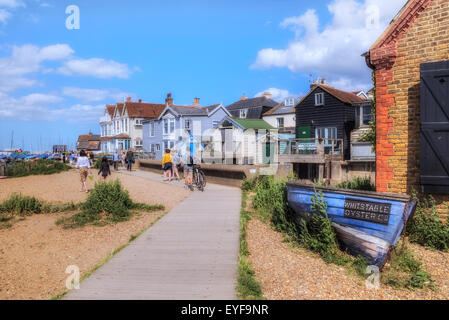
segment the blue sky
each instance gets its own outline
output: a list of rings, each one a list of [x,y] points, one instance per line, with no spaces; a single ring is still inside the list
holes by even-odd
[[[15,147],[39,149],[41,144],[46,150],[50,145],[60,143],[74,145],[78,135],[90,131],[99,132],[98,120],[105,104],[113,104],[127,96],[147,102],[162,103],[170,91],[176,104],[191,104],[194,97],[199,97],[202,106],[220,102],[227,105],[237,100],[244,91],[250,98],[268,89],[278,101],[289,95],[300,95],[308,92],[310,73],[315,77],[325,77],[331,85],[344,90],[370,89],[370,72],[360,56],[376,39],[406,0],[326,0],[304,1],[272,0],[220,1],[110,1],[0,0],[0,97],[3,103],[0,107],[0,149],[9,148],[13,129]],[[80,30],[68,30],[64,24],[68,16],[65,12],[67,5],[78,5],[80,12]]]

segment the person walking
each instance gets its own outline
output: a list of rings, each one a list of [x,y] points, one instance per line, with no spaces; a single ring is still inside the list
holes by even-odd
[[[121,159],[122,167],[125,168],[126,159],[126,155],[124,151],[123,151],[121,155]]]
[[[114,153],[113,154],[113,158],[114,170],[117,171],[118,171],[118,163],[120,159],[120,156],[117,149],[116,149]]]
[[[181,163],[182,161],[181,165],[183,165],[184,173],[185,184],[184,188],[187,189],[191,189],[189,190],[194,191],[193,184],[193,167],[195,160],[192,153],[191,154],[191,150],[190,146],[187,146],[186,151],[182,158]]]
[[[171,182],[172,176],[173,161],[172,156],[170,152],[170,149],[166,149],[162,161],[162,166],[164,173],[164,177],[163,181],[167,181]]]
[[[90,173],[91,164],[84,150],[81,150],[80,155],[77,159],[76,168],[79,169],[79,173],[81,181],[81,187],[80,192],[89,192],[86,183],[87,178]]]
[[[103,157],[102,160],[98,174],[98,175],[102,174],[103,180],[105,181],[108,175],[111,175],[111,172],[109,163],[107,158],[105,157]]]
[[[134,162],[134,154],[131,148],[129,148],[126,154],[127,166],[127,170],[132,171],[132,166]]]
[[[173,178],[177,180],[175,181],[179,181],[180,180],[179,173],[179,167],[181,163],[181,158],[179,152],[177,152],[174,148],[172,151],[172,157],[173,161],[172,174]]]
[[[64,165],[66,162],[66,154],[64,151],[62,158]]]

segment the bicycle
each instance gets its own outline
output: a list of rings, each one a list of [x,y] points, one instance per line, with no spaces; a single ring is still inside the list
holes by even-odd
[[[206,178],[204,173],[201,169],[200,165],[194,165],[193,168],[193,183],[200,191],[204,192],[204,189],[206,185]]]

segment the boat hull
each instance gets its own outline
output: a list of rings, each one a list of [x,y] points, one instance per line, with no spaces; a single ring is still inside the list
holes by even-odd
[[[406,223],[414,211],[416,203],[407,196],[330,188],[325,188],[291,181],[287,185],[287,193],[288,203],[295,213],[297,218],[307,218],[312,212],[312,199],[317,191],[321,191],[327,206],[327,214],[332,222],[338,238],[351,254],[364,256],[371,264],[382,267],[392,246],[396,244],[404,229]]]

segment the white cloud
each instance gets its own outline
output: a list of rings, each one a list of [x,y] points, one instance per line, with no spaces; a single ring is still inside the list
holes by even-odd
[[[27,44],[19,47],[13,45],[11,57],[0,58],[0,92],[9,92],[19,88],[28,87],[35,85],[37,81],[25,78],[24,76],[37,72],[42,69],[42,63],[46,61],[55,60],[62,60],[70,56],[74,52],[67,44],[59,44],[47,46],[42,48],[32,45]]]
[[[0,0],[0,7],[14,8],[19,7],[25,7],[25,3],[23,1],[17,0]]]
[[[264,93],[265,92],[270,92],[272,95],[272,99],[279,102],[281,102],[286,99],[284,98],[295,96],[300,96],[302,95],[290,93],[288,90],[275,88],[269,88],[265,90],[257,93],[255,96],[256,97],[262,96]]]
[[[18,7],[25,7],[25,3],[21,1],[17,0],[0,0],[0,21],[2,24],[6,24],[9,19],[10,19],[12,15],[10,10]]]
[[[57,121],[80,122],[91,122],[99,119],[104,109],[104,105],[76,104],[68,108],[61,105],[63,98],[53,94],[34,93],[29,95],[18,98],[14,98],[0,93],[0,98],[3,102],[0,106],[0,118],[14,120],[37,121]]]
[[[99,58],[92,58],[90,59],[73,59],[65,62],[64,65],[57,70],[58,73],[66,75],[70,75],[91,76],[104,79],[117,77],[118,78],[125,79],[129,77],[131,73],[131,71],[126,64],[122,64],[112,60],[106,60]]]
[[[0,21],[1,23],[6,24],[8,19],[11,17],[11,13],[8,11],[4,9],[0,9]]]
[[[339,89],[367,89],[371,86],[369,70],[366,66],[364,60],[360,55],[368,49],[380,35],[400,8],[405,4],[406,0],[333,0],[327,7],[333,18],[331,22],[320,30],[319,18],[314,10],[308,10],[302,15],[295,17],[288,17],[281,22],[280,27],[289,28],[295,32],[295,39],[290,42],[286,48],[282,49],[265,48],[259,51],[256,60],[250,68],[265,69],[274,67],[287,68],[293,72],[312,72],[321,77],[325,77],[332,83],[345,86]]]
[[[111,97],[115,101],[123,101],[123,97],[132,96],[128,93],[123,92],[117,89],[93,89],[73,87],[64,87],[62,90],[63,95],[75,98],[83,101],[92,102],[97,102],[105,100]]]

